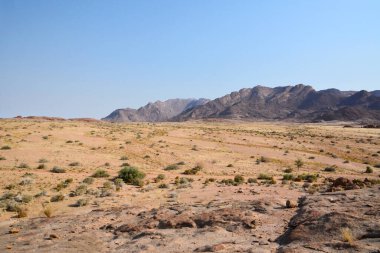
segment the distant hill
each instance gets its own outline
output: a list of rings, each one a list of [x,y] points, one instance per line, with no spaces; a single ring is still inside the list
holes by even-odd
[[[153,103],[149,103],[146,105],[138,109],[132,109],[128,108],[124,109],[118,109],[114,111],[109,115],[101,120],[104,120],[114,122],[158,122],[167,121],[176,116],[184,111],[190,110],[206,103],[210,100],[207,99],[170,99],[164,102],[158,101]]]
[[[211,119],[231,119],[254,120],[282,120],[304,122],[308,122],[331,121],[335,120],[342,121],[380,121],[380,91],[342,91],[335,89],[330,89],[318,91],[314,90],[311,86],[299,84],[294,86],[288,86],[271,88],[263,86],[242,89],[211,101],[203,99],[199,100],[187,100],[177,99],[161,102],[151,103],[137,110],[129,109],[120,109],[115,111],[103,120],[122,122],[129,121],[181,121]]]

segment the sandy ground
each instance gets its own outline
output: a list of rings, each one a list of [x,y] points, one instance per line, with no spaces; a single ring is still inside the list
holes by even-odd
[[[267,210],[266,214],[255,213],[257,222],[261,223],[253,234],[246,231],[240,235],[239,240],[248,236],[251,244],[241,243],[240,252],[252,251],[252,242],[262,243],[259,248],[272,251],[279,247],[273,240],[287,229],[287,224],[297,210],[284,208],[287,200],[297,201],[300,197],[315,194],[325,189],[326,178],[338,178],[379,180],[380,170],[375,166],[380,163],[380,129],[344,128],[342,124],[305,124],[266,122],[253,123],[235,122],[140,123],[126,124],[114,124],[102,122],[58,121],[16,119],[0,121],[0,193],[2,205],[0,211],[0,227],[5,234],[13,226],[35,220],[54,226],[66,217],[73,217],[73,223],[68,222],[67,226],[57,225],[63,232],[74,226],[78,234],[81,218],[86,225],[92,218],[94,228],[98,229],[112,219],[118,219],[117,213],[108,216],[103,213],[96,219],[93,210],[119,210],[126,207],[146,212],[155,208],[169,208],[174,204],[193,208],[192,213],[205,212],[202,208],[213,203],[220,203],[211,206],[216,210],[227,203],[244,207],[246,203],[261,203]],[[113,182],[124,162],[145,172],[144,187],[124,185],[117,191]],[[33,251],[39,245],[48,244],[47,248],[37,252],[59,252],[51,245],[55,240],[47,240],[45,234],[37,241],[29,240],[28,246],[23,248],[21,242],[0,245],[6,250]],[[191,248],[185,239],[199,236],[189,232],[176,239],[180,250],[166,252],[185,252],[202,249],[202,240],[195,240]],[[291,168],[294,176],[303,174],[318,175],[317,180],[310,183],[303,181],[283,181],[284,170]],[[99,169],[106,171],[111,176],[104,178],[95,178],[91,184],[83,184],[83,180]],[[107,244],[100,239],[98,248],[105,252],[126,250],[116,244]],[[26,217],[18,218],[15,211],[7,209],[7,204],[11,200],[25,211]],[[221,180],[232,179],[237,175],[244,176],[244,183],[236,186],[222,184]],[[206,231],[204,240],[217,243],[214,232]],[[195,175],[184,175],[183,171],[199,166],[201,170]],[[87,241],[78,242],[84,253],[95,249],[85,245]],[[154,252],[154,250],[135,246],[133,252]],[[69,195],[83,185],[87,189],[76,196]],[[273,178],[272,182],[257,179],[261,173]],[[65,169],[65,173],[52,173],[51,169],[56,166]],[[65,198],[61,201],[52,202],[51,197],[60,194]],[[134,211],[132,217],[120,215],[120,222],[134,217],[140,212]],[[83,230],[90,239],[92,233],[98,236],[99,231]],[[74,206],[80,198],[88,203],[80,207]],[[167,166],[179,163],[176,170],[164,170]],[[220,234],[227,238],[232,236],[221,227]],[[296,159],[301,159],[304,163],[299,169],[295,165]],[[166,177],[157,183],[155,178],[161,173]],[[175,183],[176,178],[187,178],[185,183]],[[49,219],[43,212],[50,209],[53,217]],[[62,187],[56,187],[67,179],[71,182]],[[335,166],[335,172],[328,172],[323,169]],[[99,196],[106,187],[108,196]],[[368,166],[372,169],[373,173],[365,173]],[[71,252],[77,252],[78,248],[73,248]],[[120,160],[124,155],[129,159]],[[114,236],[108,235],[111,242]],[[206,179],[213,179],[206,184]]]

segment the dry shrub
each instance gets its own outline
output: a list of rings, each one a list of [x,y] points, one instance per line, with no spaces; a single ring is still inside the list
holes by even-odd
[[[348,242],[351,246],[353,244],[354,240],[354,238],[352,232],[350,228],[344,227],[346,228],[341,228],[341,232],[342,238],[344,242]]]

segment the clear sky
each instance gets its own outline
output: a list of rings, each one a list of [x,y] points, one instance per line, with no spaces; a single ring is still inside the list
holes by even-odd
[[[380,89],[380,1],[352,0],[191,0],[86,0],[0,0],[0,117],[39,115],[67,117],[104,117],[115,109],[129,107],[136,108],[150,101],[194,97],[215,98],[245,87],[252,87],[258,84],[273,87],[302,83],[311,85],[317,90],[335,87],[343,90]]]

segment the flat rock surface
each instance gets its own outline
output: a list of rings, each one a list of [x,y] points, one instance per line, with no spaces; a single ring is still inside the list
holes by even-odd
[[[212,201],[207,204],[165,204],[158,208],[147,209],[143,207],[126,206],[104,210],[100,209],[84,214],[72,216],[68,215],[49,218],[35,218],[12,224],[3,224],[0,228],[0,246],[1,252],[124,252],[187,252],[377,252],[380,247],[380,201],[379,188],[366,189],[313,195],[300,198],[299,208],[285,208],[282,199],[273,198],[269,201],[259,200],[225,202],[221,201]],[[350,229],[353,241],[345,241],[342,235],[342,228]]]

